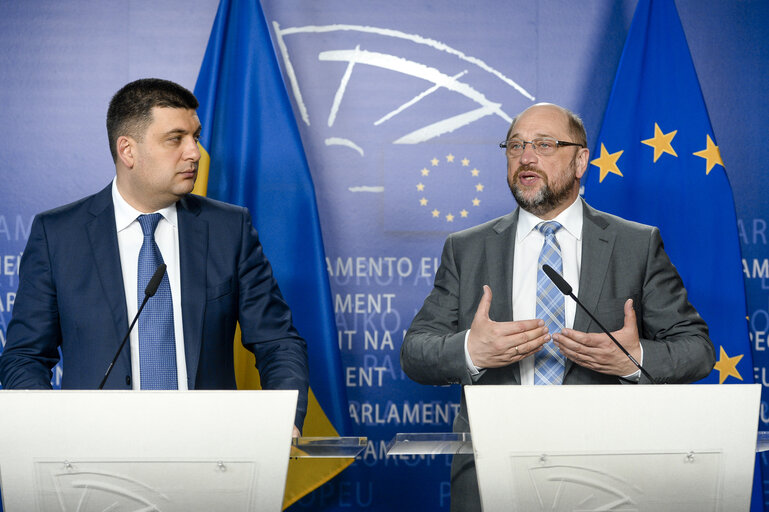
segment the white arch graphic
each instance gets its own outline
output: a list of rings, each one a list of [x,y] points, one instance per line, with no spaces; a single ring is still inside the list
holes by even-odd
[[[439,88],[443,87],[463,95],[479,104],[479,108],[432,124],[410,133],[393,142],[404,144],[415,144],[454,130],[488,115],[497,114],[509,123],[512,119],[500,108],[502,104],[490,102],[484,95],[467,84],[456,80],[467,72],[451,77],[429,66],[390,55],[373,52],[361,51],[358,45],[354,50],[339,50],[319,53],[320,60],[347,61],[348,66],[335,96],[328,122],[329,126],[333,125],[351,73],[356,64],[361,63],[384,68],[421,78],[435,84],[375,123],[377,125],[393,117]],[[338,24],[318,26],[312,25],[282,29],[277,22],[273,21],[279,49],[283,59],[284,65],[302,120],[306,125],[310,125],[309,116],[284,39],[286,35],[306,33],[322,33],[338,31],[350,31],[370,33],[412,41],[455,56],[499,78],[529,100],[534,101],[535,97],[514,81],[476,57],[470,56],[436,40],[391,29],[358,25]]]

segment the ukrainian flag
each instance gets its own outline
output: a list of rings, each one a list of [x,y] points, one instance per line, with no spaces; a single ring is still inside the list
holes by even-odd
[[[296,328],[307,341],[310,366],[310,401],[303,431],[304,436],[334,436],[349,433],[349,420],[323,245],[313,184],[298,130],[262,9],[258,0],[221,0],[195,89],[200,105],[198,112],[202,125],[201,139],[202,155],[195,193],[248,207],[283,294],[291,308]],[[340,459],[304,460],[290,461],[284,508],[293,503],[343,470],[352,461]],[[253,356],[235,339],[238,388],[253,389],[259,386]]]
[[[712,374],[701,382],[712,383],[753,383],[753,368],[746,310],[746,299],[733,194],[713,132],[683,29],[673,0],[639,0],[620,62],[589,172],[585,180],[585,198],[592,206],[628,219],[659,227],[668,253],[684,281],[690,300],[708,324],[718,360]],[[760,470],[757,466],[752,509],[762,510]]]

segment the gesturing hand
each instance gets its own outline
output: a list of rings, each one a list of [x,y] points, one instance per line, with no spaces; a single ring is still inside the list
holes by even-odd
[[[471,326],[468,338],[468,351],[475,366],[482,368],[493,368],[505,366],[521,360],[538,351],[549,339],[548,331],[542,319],[536,319],[506,322],[494,322],[488,317],[492,298],[492,292],[489,286],[483,285],[484,292],[477,309]]]
[[[564,356],[582,366],[604,374],[625,376],[633,373],[638,369],[605,333],[587,333],[570,329],[563,329],[560,333],[553,335],[554,343]],[[611,333],[618,342],[637,360],[641,359],[640,342],[632,299],[628,299],[624,305],[624,324],[622,328]]]

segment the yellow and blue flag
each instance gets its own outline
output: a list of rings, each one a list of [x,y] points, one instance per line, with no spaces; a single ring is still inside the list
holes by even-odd
[[[684,281],[690,300],[708,324],[716,352],[717,364],[705,383],[752,383],[754,379],[746,310],[746,299],[734,202],[731,188],[710,122],[684,32],[673,0],[639,0],[619,65],[585,185],[585,198],[592,206],[628,219],[659,227],[669,255]],[[754,486],[753,510],[762,510],[760,486]]]
[[[303,431],[304,436],[327,436],[346,435],[349,431],[349,418],[324,250],[312,178],[265,18],[259,0],[221,0],[211,33],[194,92],[200,103],[198,112],[202,125],[200,143],[203,153],[195,192],[249,208],[282,293],[291,308],[295,326],[307,342],[310,367],[310,401]],[[352,461],[340,459],[290,461],[284,506],[290,505],[343,470]],[[235,339],[238,388],[252,389],[259,384],[251,355]]]

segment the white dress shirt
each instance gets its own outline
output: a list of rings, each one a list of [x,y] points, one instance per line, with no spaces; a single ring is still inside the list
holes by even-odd
[[[543,220],[528,212],[520,209],[517,227],[514,254],[512,297],[513,311],[513,320],[536,319],[537,270],[539,257],[546,237],[535,228]],[[561,249],[564,279],[572,286],[574,295],[579,297],[579,280],[581,261],[583,210],[581,201],[579,198],[553,220],[563,226],[554,234]],[[534,385],[534,357],[528,357],[519,362],[522,385]],[[577,304],[569,298],[565,298],[565,326],[569,328],[573,327]]]
[[[179,391],[188,389],[187,382],[181,302],[179,242],[176,204],[155,212],[162,215],[155,232],[155,239],[166,265],[171,291],[173,307],[178,386]],[[116,180],[113,180],[112,192],[123,281],[129,322],[132,321],[138,310],[138,257],[143,241],[143,231],[137,219],[142,213],[128,204],[118,191]],[[133,389],[141,389],[140,372],[139,337],[136,325],[130,335],[132,382]]]

